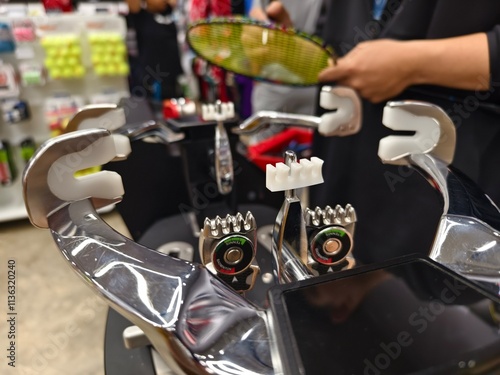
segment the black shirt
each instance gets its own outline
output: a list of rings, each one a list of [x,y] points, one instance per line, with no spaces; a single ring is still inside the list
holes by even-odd
[[[324,0],[328,3],[326,16],[320,31],[322,38],[336,50],[339,55],[344,55],[358,43],[362,41],[379,38],[388,38],[401,40],[445,38],[483,32],[487,33],[490,56],[491,79],[495,82],[500,82],[500,3],[495,0],[388,0],[380,21],[375,21],[372,16],[373,0]],[[495,92],[488,100],[500,104],[500,92]],[[465,96],[470,93],[452,90],[455,95]]]
[[[176,25],[171,16],[172,10],[168,8],[165,12],[156,14],[151,13],[145,10],[135,13],[130,14],[131,27],[135,27],[139,54],[139,61],[144,69],[148,68],[156,72],[156,75],[165,78],[167,73],[174,78],[183,73],[181,67]]]
[[[433,103],[443,108],[451,117],[457,127],[457,143],[453,165],[469,176],[499,204],[500,200],[500,111],[496,111],[500,106],[500,3],[496,0],[388,0],[380,21],[375,21],[372,16],[373,0],[327,0],[327,12],[321,35],[325,41],[334,47],[339,55],[344,55],[358,43],[369,39],[388,38],[403,40],[444,38],[480,32],[487,33],[490,53],[491,91],[479,94],[473,91],[455,90],[434,86],[411,87],[394,100],[421,100]],[[311,188],[311,204],[319,206],[351,203],[357,211],[358,215],[354,244],[356,257],[363,262],[372,262],[414,252],[428,254],[434,238],[442,208],[439,196],[429,185],[425,179],[412,169],[381,164],[377,154],[379,141],[392,132],[381,124],[384,104],[374,104],[363,101],[363,128],[357,135],[340,138],[314,137],[313,154],[325,160],[324,171],[325,183]]]

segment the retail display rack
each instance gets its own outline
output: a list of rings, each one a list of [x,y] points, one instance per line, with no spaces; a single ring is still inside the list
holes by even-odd
[[[50,137],[60,133],[71,116],[83,105],[97,103],[117,103],[120,99],[129,95],[128,78],[129,70],[125,43],[126,27],[124,19],[118,14],[65,13],[46,15],[41,12],[17,11],[6,14],[0,10],[0,218],[0,222],[8,221],[27,217],[22,196],[21,177],[25,165],[35,148]]]

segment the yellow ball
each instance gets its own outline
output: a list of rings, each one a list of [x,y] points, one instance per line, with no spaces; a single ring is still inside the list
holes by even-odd
[[[124,61],[123,57],[118,55],[114,55],[113,57],[112,55],[112,62],[116,64],[122,63]]]
[[[51,39],[51,45],[54,46],[61,46],[65,44],[65,38],[61,36],[52,36]]]
[[[47,56],[54,57],[59,55],[59,53],[58,49],[53,47],[50,47],[45,50]]]
[[[55,79],[60,78],[62,73],[61,69],[55,67],[49,70],[49,72],[50,76]]]
[[[91,57],[92,64],[96,65],[102,62],[102,56],[99,54],[92,54]]]
[[[78,37],[75,35],[70,35],[65,37],[65,44],[71,46],[75,45],[79,43]]]
[[[121,55],[125,54],[126,50],[127,50],[125,45],[122,43],[115,46],[115,53],[117,54],[121,54]]]
[[[54,59],[50,57],[47,57],[44,62],[45,66],[49,69],[50,69],[56,66]]]
[[[77,57],[79,57],[80,56],[82,51],[81,52],[81,47],[78,45],[74,45],[70,47],[69,51],[70,55]]]
[[[99,76],[105,75],[106,73],[106,69],[104,65],[98,65],[94,67],[95,73]]]
[[[101,61],[105,64],[109,64],[113,61],[112,57],[113,56],[109,54],[105,54],[101,56]]]
[[[99,43],[100,41],[99,34],[92,33],[94,34],[90,34],[88,38],[89,38],[90,45],[91,44]]]
[[[116,74],[116,69],[113,64],[108,64],[104,66],[105,75],[112,75]]]
[[[61,77],[66,78],[74,77],[73,76],[73,69],[70,67],[64,67],[61,72]]]
[[[113,44],[109,43],[110,44],[107,44],[105,48],[105,52],[108,54],[114,54],[115,52],[115,46]]]
[[[69,55],[69,47],[60,47],[58,51],[60,55],[61,56],[65,57]]]
[[[120,63],[122,64],[118,64],[117,69],[117,73],[120,75],[128,75],[129,73],[129,68],[128,64],[124,63]]]
[[[67,65],[73,67],[74,67],[78,64],[79,64],[78,58],[77,60],[75,57],[68,57],[67,60]]]
[[[56,59],[55,60],[55,65],[59,67],[63,67],[67,65],[67,62],[65,58],[61,57],[60,57]]]
[[[95,45],[93,46],[92,47],[92,51],[91,49],[92,54],[101,54],[105,53],[105,46],[101,45]]]
[[[79,78],[84,76],[85,74],[85,68],[81,65],[79,65],[74,68],[74,76]]]

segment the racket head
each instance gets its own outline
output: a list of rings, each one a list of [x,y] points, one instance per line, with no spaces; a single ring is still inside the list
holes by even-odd
[[[245,18],[212,18],[199,21],[189,26],[187,33],[187,41],[192,50],[199,56],[212,64],[231,72],[258,80],[272,83],[293,86],[309,86],[318,84],[318,75],[320,71],[327,67],[329,58],[335,60],[335,55],[332,49],[326,46],[320,39],[290,28],[281,27],[275,24],[261,22]]]

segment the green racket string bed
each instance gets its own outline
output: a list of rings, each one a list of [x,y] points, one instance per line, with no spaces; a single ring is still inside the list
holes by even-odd
[[[285,28],[275,24],[261,22],[245,18],[211,18],[194,23],[188,28],[187,35],[188,44],[196,54],[210,63],[232,72],[258,80],[279,84],[294,86],[309,86],[318,84],[318,73],[328,66],[329,59],[335,62],[335,55],[333,50],[325,45],[320,39],[290,28]]]

